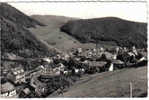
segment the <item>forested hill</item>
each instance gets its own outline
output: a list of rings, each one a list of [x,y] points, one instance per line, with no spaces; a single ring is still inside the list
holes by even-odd
[[[1,38],[1,42],[0,44],[1,48],[2,56],[6,54],[12,53],[16,55],[17,56],[19,56],[27,58],[31,58],[47,56],[51,56],[55,54],[54,48],[53,48],[49,46],[45,43],[39,39],[34,35],[26,28],[31,27],[35,27],[35,25],[41,25],[39,22],[34,19],[33,19],[26,15],[14,8],[9,5],[4,3],[0,3],[0,17],[1,33],[0,31]]]
[[[100,44],[101,41],[107,42],[112,41],[110,42],[115,42],[117,45],[122,46],[130,47],[134,45],[139,48],[147,47],[147,25],[146,23],[142,23],[129,21],[114,17],[106,17],[104,18],[87,19],[83,19],[72,21],[70,21],[61,27],[61,31],[65,32],[70,35],[71,35],[83,43],[90,43],[88,42],[96,43]]]
[[[20,11],[10,5],[6,3],[0,3],[0,15],[4,17],[5,19],[6,17],[8,21],[9,20],[18,25],[20,25],[28,28],[31,27],[35,27],[36,25],[40,25],[41,26],[42,25],[43,27],[43,24],[32,18],[26,15]]]

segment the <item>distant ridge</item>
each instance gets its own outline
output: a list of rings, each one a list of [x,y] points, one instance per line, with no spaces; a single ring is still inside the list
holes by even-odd
[[[71,20],[75,20],[80,18],[70,17],[63,16],[49,15],[32,15],[31,17],[36,20],[44,24],[44,25],[51,24],[55,24],[53,25],[57,24],[60,25],[64,24],[68,21]]]
[[[147,47],[147,24],[145,23],[141,23],[137,22],[129,21],[114,17],[106,17],[102,18],[86,19],[74,20],[76,21],[70,21],[61,27],[61,31],[65,32],[68,34],[73,36],[81,42],[84,43],[90,43],[88,42],[96,43],[100,44],[101,41],[108,42],[108,41],[115,42],[117,45],[122,46],[130,47],[134,45],[139,48]]]

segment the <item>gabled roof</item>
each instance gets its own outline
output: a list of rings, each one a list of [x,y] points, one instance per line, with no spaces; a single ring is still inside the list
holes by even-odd
[[[14,90],[15,88],[13,84],[9,82],[8,82],[1,84],[1,92],[3,93]]]
[[[11,70],[14,75],[21,74],[19,73],[24,73],[24,69],[20,67],[15,67],[17,68],[11,69]]]
[[[108,63],[105,61],[89,61],[89,66],[100,67],[102,67]]]
[[[124,62],[120,60],[112,60],[112,63],[115,64],[124,64]]]

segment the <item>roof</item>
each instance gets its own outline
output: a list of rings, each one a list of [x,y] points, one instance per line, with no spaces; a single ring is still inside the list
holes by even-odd
[[[31,92],[29,88],[26,88],[22,91],[26,94],[29,94]]]
[[[1,92],[3,93],[14,90],[15,88],[13,84],[9,82],[5,82],[7,83],[1,84]]]
[[[97,61],[99,62],[95,61],[89,61],[89,66],[93,66],[102,67],[108,63],[105,61]]]
[[[124,62],[120,60],[112,60],[112,63],[117,64],[124,64]]]
[[[147,52],[140,52],[143,56],[147,58]]]
[[[22,73],[24,73],[24,69],[20,67],[15,67],[17,68],[12,69],[12,73],[15,75]]]
[[[113,59],[114,55],[113,54],[108,52],[104,52],[105,55],[107,59],[111,59],[109,60]]]

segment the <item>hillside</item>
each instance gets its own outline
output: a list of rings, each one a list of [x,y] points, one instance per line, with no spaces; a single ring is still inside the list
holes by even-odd
[[[33,18],[46,25],[47,26],[38,26],[35,28],[30,28],[30,31],[39,38],[45,41],[49,44],[61,50],[67,50],[74,47],[75,48],[76,48],[81,45],[81,43],[71,36],[70,36],[64,32],[62,32],[60,31],[60,27],[70,20],[74,20],[76,18],[71,18],[62,16],[46,15],[33,15],[32,18]]]
[[[12,53],[18,56],[24,57],[27,58],[33,58],[38,57],[49,56],[54,55],[56,51],[55,52],[54,48],[48,45],[39,39],[30,32],[27,28],[28,27],[35,27],[36,25],[40,25],[39,22],[34,19],[31,18],[14,8],[9,5],[4,3],[0,3],[0,13],[1,35],[1,48],[2,56],[6,54],[7,53]]]
[[[130,97],[130,81],[132,84],[132,96],[135,97],[140,97],[147,96],[147,67],[141,67],[139,68],[134,68],[119,70],[113,72],[109,72],[99,73],[93,75],[87,76],[83,76],[80,81],[79,81],[66,92],[62,95],[59,95],[58,97]],[[57,94],[56,96],[57,98]]]
[[[18,26],[14,23],[13,23],[10,21],[2,17],[0,17],[1,18],[0,23],[2,28],[1,33],[1,50],[3,55],[5,53],[3,52],[13,53],[19,56],[28,57],[36,57],[40,55],[46,55],[44,54],[48,53],[47,47],[46,47],[35,37],[34,36],[34,35],[27,30],[23,28]]]
[[[14,23],[18,25],[23,26],[28,28],[31,27],[35,27],[36,25],[45,26],[43,24],[31,18],[18,10],[10,5],[6,3],[0,3],[0,15],[4,17],[4,18],[8,18],[7,19],[12,21]]]
[[[78,40],[83,43],[96,43],[101,44],[99,43],[105,42],[105,44],[109,42],[116,44],[116,45],[130,47],[134,45],[139,48],[147,47],[147,24],[145,23],[141,23],[124,20],[119,18],[111,17],[107,17],[103,18],[87,19],[82,19],[68,22],[61,27],[61,31],[66,33],[74,37]]]

